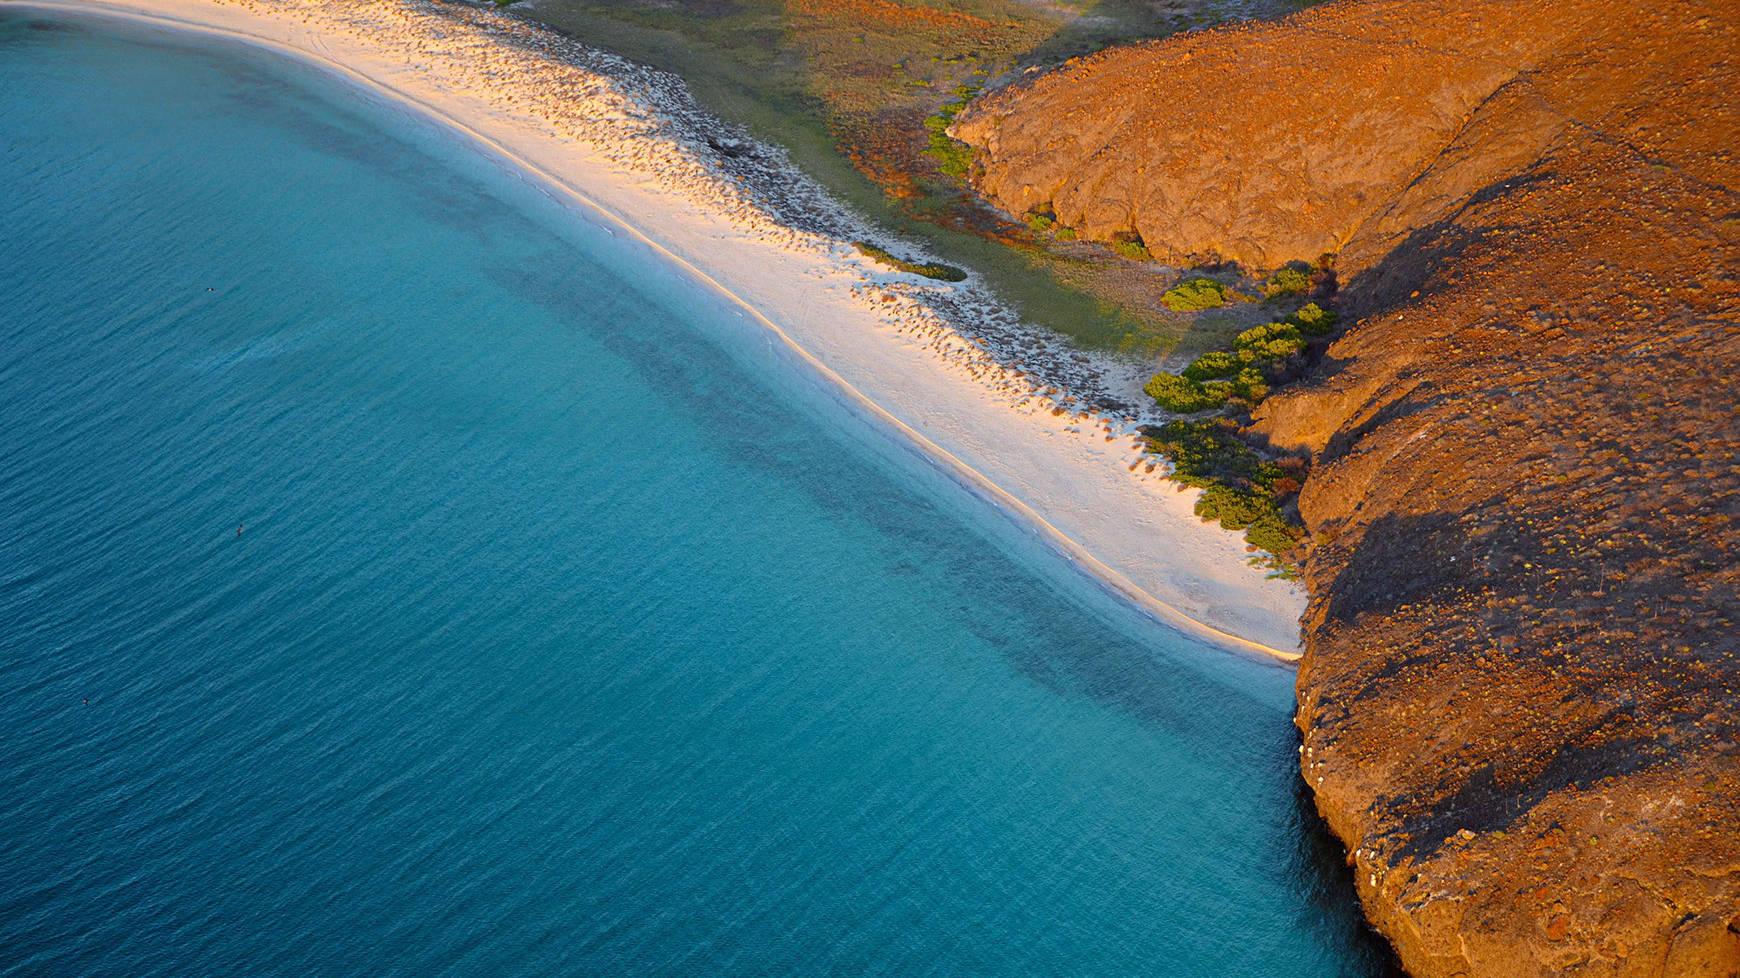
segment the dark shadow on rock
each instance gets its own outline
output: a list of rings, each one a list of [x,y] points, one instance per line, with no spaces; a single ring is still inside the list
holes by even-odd
[[[1429,409],[1434,388],[1430,381],[1424,381],[1417,384],[1404,395],[1389,401],[1370,417],[1356,425],[1338,430],[1330,438],[1324,454],[1327,458],[1336,458],[1347,452],[1368,434],[1390,423]]]
[[[1301,775],[1294,778],[1293,813],[1295,847],[1291,854],[1290,877],[1299,881],[1302,893],[1301,914],[1310,916],[1306,923],[1315,930],[1332,935],[1335,943],[1347,950],[1348,974],[1384,978],[1407,978],[1390,944],[1367,924],[1355,895],[1357,890],[1346,848],[1332,833],[1317,810],[1311,790]]]
[[[1584,791],[1608,777],[1625,777],[1660,761],[1651,750],[1654,740],[1634,738],[1590,744],[1563,744],[1539,773],[1514,782],[1492,762],[1481,766],[1453,792],[1420,805],[1407,797],[1386,799],[1382,805],[1416,807],[1424,816],[1408,820],[1408,842],[1398,850],[1398,861],[1410,858],[1422,862],[1437,852],[1450,837],[1463,830],[1484,833],[1507,828],[1556,791]]]

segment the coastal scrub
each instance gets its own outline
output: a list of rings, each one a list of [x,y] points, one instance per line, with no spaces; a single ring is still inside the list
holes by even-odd
[[[1304,480],[1303,462],[1292,458],[1270,462],[1238,437],[1239,424],[1222,416],[1198,420],[1177,420],[1143,430],[1150,450],[1170,458],[1175,481],[1204,490],[1194,512],[1231,530],[1243,530],[1248,544],[1271,555],[1271,565],[1285,577],[1297,573],[1283,558],[1304,538],[1304,530],[1291,505]],[[1263,401],[1275,386],[1297,375],[1312,340],[1326,336],[1335,329],[1335,315],[1312,301],[1283,319],[1239,332],[1230,349],[1207,351],[1178,373],[1157,372],[1143,388],[1161,408],[1179,414],[1199,415],[1232,407],[1248,410]],[[1225,294],[1225,286],[1209,278],[1197,278],[1177,284],[1167,294],[1186,304],[1208,302]]]
[[[866,241],[854,241],[854,246],[864,255],[901,271],[945,282],[958,282],[967,279],[967,273],[962,269],[938,262],[924,263],[916,263],[899,257],[881,247]]]
[[[1197,311],[1222,307],[1228,300],[1228,290],[1224,284],[1206,277],[1198,277],[1177,283],[1162,295],[1162,302],[1172,311]]]
[[[1203,420],[1178,420],[1142,429],[1150,450],[1167,456],[1173,467],[1172,479],[1205,491],[1194,507],[1197,516],[1218,521],[1224,529],[1244,530],[1247,542],[1277,558],[1272,565],[1286,577],[1293,571],[1279,560],[1305,536],[1302,525],[1282,508],[1295,497],[1303,482],[1304,464],[1300,459],[1266,460],[1238,437],[1238,425],[1226,417]]]

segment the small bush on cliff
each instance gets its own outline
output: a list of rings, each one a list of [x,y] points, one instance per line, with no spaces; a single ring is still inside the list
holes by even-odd
[[[1203,381],[1237,375],[1243,364],[1234,354],[1224,351],[1212,351],[1199,357],[1182,371],[1183,376],[1196,381]]]
[[[1254,327],[1239,334],[1235,340],[1235,349],[1240,360],[1249,364],[1265,364],[1283,361],[1304,349],[1307,344],[1299,329],[1291,324],[1277,322]]]
[[[1309,336],[1322,336],[1332,332],[1337,320],[1335,315],[1314,302],[1307,304],[1286,318],[1287,322],[1297,327],[1302,334]]]
[[[1166,410],[1181,413],[1193,413],[1220,407],[1225,403],[1228,393],[1228,385],[1220,384],[1211,389],[1199,381],[1186,377],[1163,372],[1155,374],[1145,386],[1144,391]]]
[[[1111,243],[1112,249],[1121,256],[1132,261],[1152,261],[1152,256],[1142,241],[1138,240],[1118,240]]]
[[[1033,233],[1044,233],[1052,230],[1055,224],[1054,218],[1045,214],[1036,213],[1028,215],[1027,225]]]
[[[1250,368],[1241,369],[1231,384],[1231,393],[1253,406],[1265,399],[1271,390],[1262,371]]]
[[[1168,308],[1177,311],[1195,311],[1222,307],[1227,302],[1227,289],[1223,284],[1212,279],[1199,277],[1177,283],[1163,294],[1162,301]]]
[[[1265,297],[1272,299],[1295,295],[1303,295],[1309,293],[1313,286],[1309,267],[1305,262],[1291,262],[1273,274],[1265,285]]]

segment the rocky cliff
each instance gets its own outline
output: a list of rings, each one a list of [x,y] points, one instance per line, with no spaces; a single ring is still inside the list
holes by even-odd
[[[1004,89],[973,107],[955,131],[979,149],[984,193],[1015,214],[1047,206],[1090,237],[1137,233],[1155,250],[1268,266],[1338,250],[1346,331],[1306,382],[1260,406],[1251,433],[1315,459],[1300,505],[1314,538],[1304,566],[1311,595],[1298,688],[1303,772],[1328,823],[1349,847],[1366,911],[1416,976],[1731,976],[1740,971],[1740,270],[1739,13],[1732,2],[1600,0],[1351,0],[1285,20],[1105,52]]]

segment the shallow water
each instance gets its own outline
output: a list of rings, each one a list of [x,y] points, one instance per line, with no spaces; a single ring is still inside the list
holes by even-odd
[[[1121,605],[1010,521],[839,402],[718,300],[445,135],[309,71],[252,51],[0,12],[0,715],[0,974],[1362,975],[1380,973],[1333,849],[1314,830],[1295,774],[1289,672],[1207,649]]]

